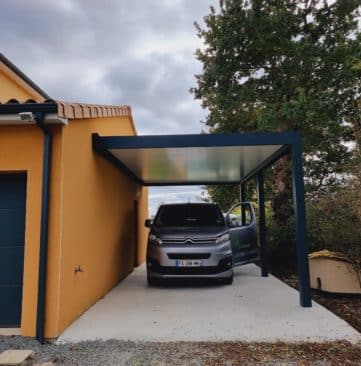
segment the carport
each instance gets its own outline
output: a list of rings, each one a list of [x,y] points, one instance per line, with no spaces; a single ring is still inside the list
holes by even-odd
[[[101,136],[93,133],[93,147],[96,152],[115,165],[138,183],[145,186],[198,185],[239,183],[241,187],[241,201],[245,201],[245,191],[247,182],[254,178],[257,179],[259,214],[259,235],[262,276],[268,276],[267,234],[266,229],[264,189],[264,171],[284,155],[290,153],[292,158],[293,199],[296,227],[296,248],[299,284],[300,306],[305,307],[311,307],[311,301],[306,228],[301,136],[299,132],[281,132],[279,133],[215,134],[138,136]]]

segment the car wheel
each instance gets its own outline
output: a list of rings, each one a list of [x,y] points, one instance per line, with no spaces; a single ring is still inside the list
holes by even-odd
[[[225,285],[231,285],[233,282],[233,274],[227,278],[224,279],[223,282]]]
[[[155,278],[147,276],[147,281],[149,286],[154,286],[159,285],[159,280]]]

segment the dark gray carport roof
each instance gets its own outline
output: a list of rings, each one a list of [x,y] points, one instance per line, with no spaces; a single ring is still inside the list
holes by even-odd
[[[175,135],[136,136],[111,136],[103,137],[96,134],[93,135],[93,146],[96,151],[120,167],[129,175],[141,184],[149,186],[164,185],[216,184],[237,183],[248,180],[258,172],[271,164],[286,152],[299,135],[294,132],[285,132],[283,133],[217,134]]]

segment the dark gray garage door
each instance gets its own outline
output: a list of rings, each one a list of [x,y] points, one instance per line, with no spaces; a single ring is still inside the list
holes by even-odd
[[[26,174],[0,174],[0,327],[18,327],[21,323],[21,310],[22,294],[23,272],[24,252],[26,189]]]

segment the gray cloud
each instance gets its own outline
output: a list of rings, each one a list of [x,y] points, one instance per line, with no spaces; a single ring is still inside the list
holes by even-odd
[[[1,51],[6,55],[46,91],[51,97],[73,101],[131,105],[139,133],[186,133],[199,132],[201,128],[200,121],[206,114],[188,92],[189,88],[195,84],[194,74],[200,71],[200,67],[193,54],[196,47],[201,46],[193,26],[193,20],[201,21],[203,16],[207,14],[209,6],[216,0],[98,0],[64,0],[60,1],[36,0],[27,1],[19,0],[2,0],[0,16],[0,42],[3,46]]]

